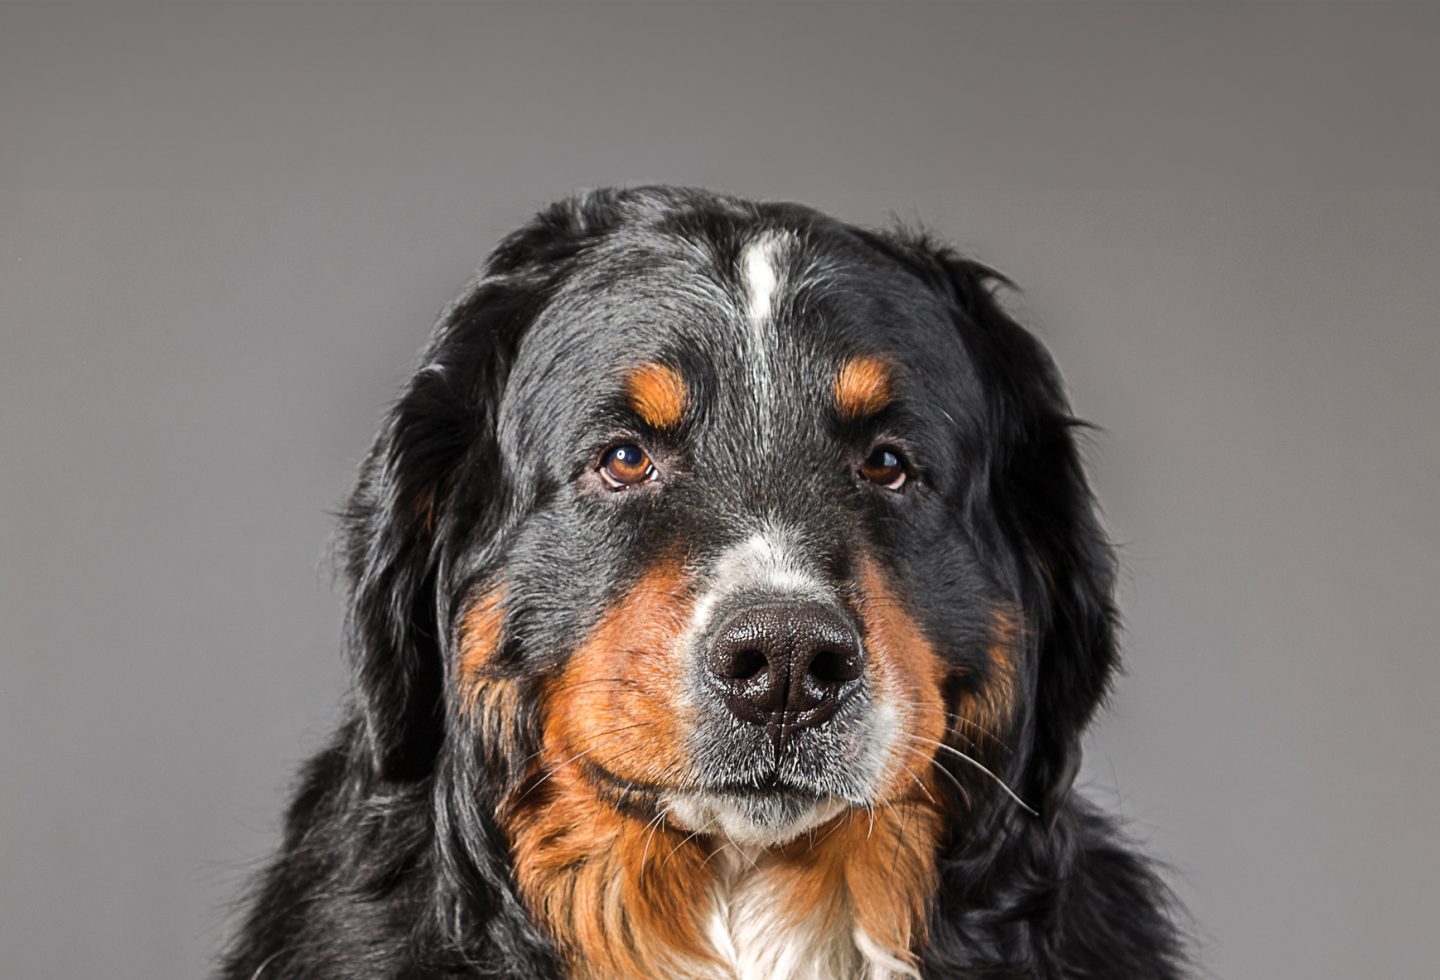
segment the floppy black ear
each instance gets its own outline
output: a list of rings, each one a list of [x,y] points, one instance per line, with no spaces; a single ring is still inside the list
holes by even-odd
[[[344,559],[350,586],[349,651],[356,673],[357,697],[378,773],[389,779],[414,778],[428,773],[444,733],[443,680],[436,588],[443,538],[450,524],[452,495],[471,470],[495,465],[495,417],[524,315],[525,295],[501,283],[482,281],[443,316],[417,370],[389,412],[365,460],[343,519]]]
[[[1072,416],[1057,367],[1040,342],[1006,313],[994,297],[995,288],[1012,285],[1002,275],[924,237],[878,236],[885,246],[952,302],[958,329],[981,374],[991,412],[987,486],[981,488],[1017,562],[1013,570],[1020,591],[1033,658],[1033,729],[1023,794],[1040,803],[1042,815],[1053,819],[1069,791],[1080,763],[1080,736],[1104,696],[1118,661],[1118,617],[1113,598],[1117,562],[1100,523],[1075,439],[1075,429],[1084,425]]]
[[[386,418],[366,458],[342,520],[343,559],[349,585],[348,644],[356,675],[357,699],[378,773],[389,779],[414,779],[430,773],[445,732],[442,602],[436,588],[449,538],[492,534],[500,518],[505,476],[496,441],[497,412],[521,337],[583,246],[614,224],[614,195],[599,191],[552,205],[499,243],[476,282],[441,317],[413,375]]]

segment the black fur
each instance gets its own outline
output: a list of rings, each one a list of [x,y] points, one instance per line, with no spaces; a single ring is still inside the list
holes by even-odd
[[[707,548],[706,528],[743,506],[794,516],[819,541],[841,540],[863,521],[925,615],[925,627],[968,657],[981,598],[1001,595],[1019,602],[1027,627],[1020,716],[1007,753],[988,760],[1041,815],[1033,818],[964,767],[946,767],[980,804],[951,825],[940,856],[941,880],[920,959],[927,978],[1168,978],[1186,973],[1168,891],[1107,818],[1073,793],[1082,732],[1099,706],[1117,661],[1113,555],[1095,516],[1060,378],[1046,351],[993,298],[1001,276],[918,235],[857,230],[795,205],[758,204],[681,188],[597,191],[553,206],[500,244],[471,288],[442,317],[415,374],[382,425],[344,517],[344,565],[350,588],[349,649],[356,676],[354,703],[331,745],[307,766],[287,820],[281,853],[256,886],[248,916],[221,967],[223,977],[561,977],[560,954],[517,899],[494,807],[525,773],[524,751],[536,744],[540,705],[532,702],[505,745],[459,706],[454,673],[456,621],[468,596],[502,567],[513,586],[500,665],[523,680],[553,669],[601,608],[667,541]],[[814,332],[790,353],[803,366],[825,349],[879,344],[913,366],[914,382],[935,404],[889,420],[923,448],[916,495],[903,512],[826,476],[847,435],[809,431],[798,407],[780,445],[797,447],[786,477],[696,477],[689,498],[616,505],[573,489],[594,464],[589,434],[634,428],[619,406],[590,404],[591,384],[623,352],[660,353],[685,366],[709,415],[670,437],[663,452],[739,460],[755,472],[746,433],[765,423],[748,403],[721,323],[706,323],[673,271],[677,264],[723,293],[742,242],[760,230],[782,229],[807,243],[822,285],[789,315]],[[843,575],[845,551],[826,553]]]

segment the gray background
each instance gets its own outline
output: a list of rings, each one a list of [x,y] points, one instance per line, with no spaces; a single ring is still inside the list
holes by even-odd
[[[1385,5],[1054,5],[861,7],[830,3],[656,7],[50,6],[0,7],[0,976],[177,978],[202,974],[242,878],[272,846],[287,779],[330,727],[347,681],[337,654],[341,611],[324,561],[331,518],[380,414],[439,310],[494,240],[544,202],[583,185],[670,180],[808,202],[862,223],[919,217],[1028,287],[1021,306],[1058,354],[1080,411],[1106,428],[1091,447],[1095,479],[1125,557],[1130,671],[1090,743],[1087,778],[1164,860],[1198,921],[1208,970],[1232,978],[1431,978],[1440,964],[1436,643],[1440,478],[1440,156],[1436,9]]]

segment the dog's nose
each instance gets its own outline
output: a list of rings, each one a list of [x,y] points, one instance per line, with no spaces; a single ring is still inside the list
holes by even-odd
[[[861,644],[853,627],[835,611],[816,603],[775,603],[754,605],[727,618],[716,631],[705,655],[706,667],[719,682],[726,705],[741,720],[776,727],[778,736],[819,724],[829,718],[858,688],[864,665]]]

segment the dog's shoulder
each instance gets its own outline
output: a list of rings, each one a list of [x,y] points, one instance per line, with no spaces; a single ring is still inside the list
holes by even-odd
[[[1071,794],[1053,821],[1006,829],[1010,842],[999,857],[987,847],[959,851],[943,862],[946,867],[932,918],[923,976],[959,980],[1031,980],[1035,978],[1104,977],[1108,980],[1176,980],[1188,976],[1185,913],[1151,859],[1146,857],[1115,818],[1096,808],[1078,794]]]

